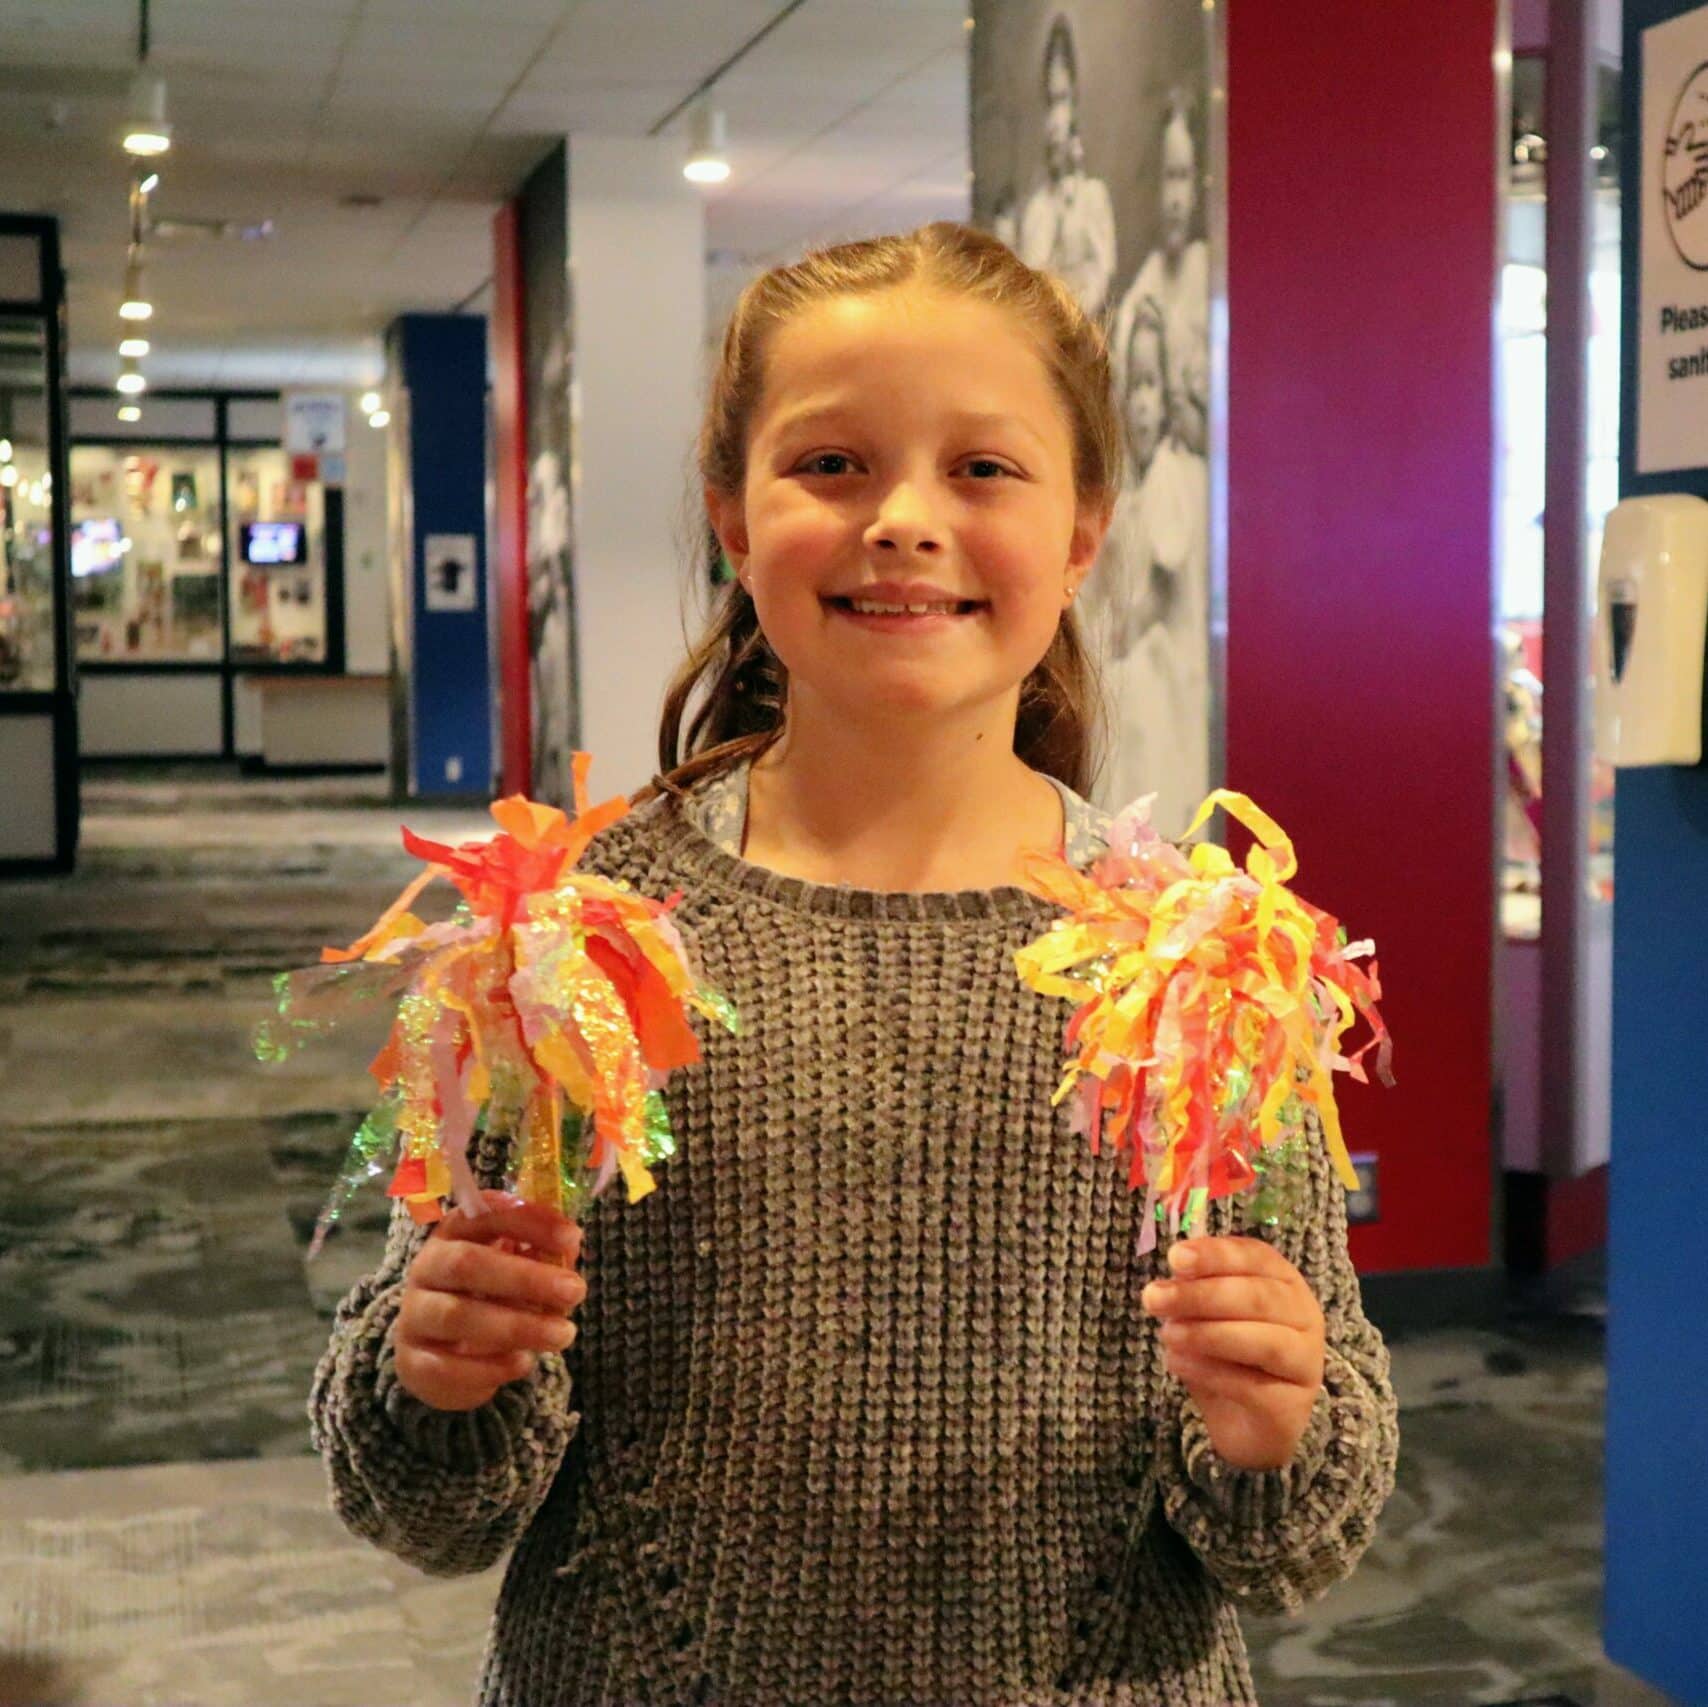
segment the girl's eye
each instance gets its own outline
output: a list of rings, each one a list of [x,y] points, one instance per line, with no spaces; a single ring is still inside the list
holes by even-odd
[[[972,459],[963,465],[964,469],[976,479],[985,480],[1011,475],[1012,471],[1005,465],[993,458],[981,457]]]
[[[827,476],[834,476],[849,472],[852,467],[852,459],[844,453],[818,453],[805,460],[799,467],[799,472]]]

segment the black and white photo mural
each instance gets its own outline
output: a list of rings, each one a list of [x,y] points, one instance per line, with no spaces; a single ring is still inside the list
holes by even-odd
[[[568,260],[567,149],[560,142],[527,179],[520,196],[518,235],[525,299],[523,343],[525,369],[527,489],[526,557],[529,617],[532,798],[567,808],[573,804],[572,759],[578,738],[571,516],[570,369],[572,314]]]
[[[1109,742],[1097,795],[1111,809],[1154,792],[1153,820],[1165,835],[1178,836],[1214,780],[1211,736],[1217,715],[1210,643],[1210,271],[1206,195],[1213,17],[1198,0],[975,0],[972,57],[973,218],[1008,242],[1030,264],[1054,271],[1106,329],[1126,451],[1123,486],[1104,553],[1081,599],[1081,621],[1103,672],[1109,704]]]

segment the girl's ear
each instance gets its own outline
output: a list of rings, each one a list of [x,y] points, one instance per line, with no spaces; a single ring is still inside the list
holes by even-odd
[[[749,546],[743,501],[740,496],[721,492],[709,486],[704,491],[706,511],[731,566],[738,578],[742,575],[749,552]]]
[[[1093,503],[1081,502],[1077,510],[1066,566],[1066,579],[1070,594],[1082,584],[1094,566],[1112,519],[1113,504],[1109,499]]]

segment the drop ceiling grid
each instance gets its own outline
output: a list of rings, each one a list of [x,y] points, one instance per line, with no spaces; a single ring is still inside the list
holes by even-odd
[[[154,61],[167,77],[177,141],[156,210],[167,217],[275,218],[278,235],[264,248],[182,240],[156,257],[158,370],[311,363],[337,348],[368,361],[377,329],[401,310],[447,308],[477,290],[488,272],[491,213],[557,136],[573,130],[640,136],[781,8],[783,0],[224,0],[168,0],[153,7]],[[718,88],[731,127],[732,184],[707,196],[709,248],[768,258],[864,218],[871,228],[964,211],[966,112],[963,0],[806,0]],[[136,0],[0,0],[0,206],[44,206],[65,214],[75,374],[98,383],[111,379],[124,233],[124,165],[111,136],[122,109],[111,94],[134,63]],[[59,133],[45,132],[45,100],[16,99],[4,81],[6,65],[60,65],[90,88]],[[381,207],[353,211],[343,197],[377,194]],[[95,98],[95,71],[105,76],[106,100]]]

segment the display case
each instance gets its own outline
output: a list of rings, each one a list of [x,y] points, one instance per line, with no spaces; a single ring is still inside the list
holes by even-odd
[[[277,393],[150,393],[137,423],[121,424],[111,395],[80,392],[72,398],[70,551],[77,655],[84,673],[84,752],[99,757],[243,758],[257,749],[257,681],[274,674],[340,674],[343,670],[342,491],[310,477],[281,447],[282,407]]]
[[[68,640],[69,564],[66,528],[66,435],[63,378],[63,288],[56,222],[46,218],[0,215],[0,776],[5,778],[6,809],[0,812],[0,873],[68,870],[74,859],[78,818],[76,689]]]
[[[294,479],[287,455],[275,447],[256,447],[231,451],[228,486],[230,641],[232,659],[245,664],[325,664],[328,653],[326,489],[320,482]]]
[[[220,593],[224,558],[220,511],[220,460],[216,447],[143,445],[77,445],[71,453],[72,502],[71,567],[78,658],[88,664],[118,660],[219,663],[223,653]]]

